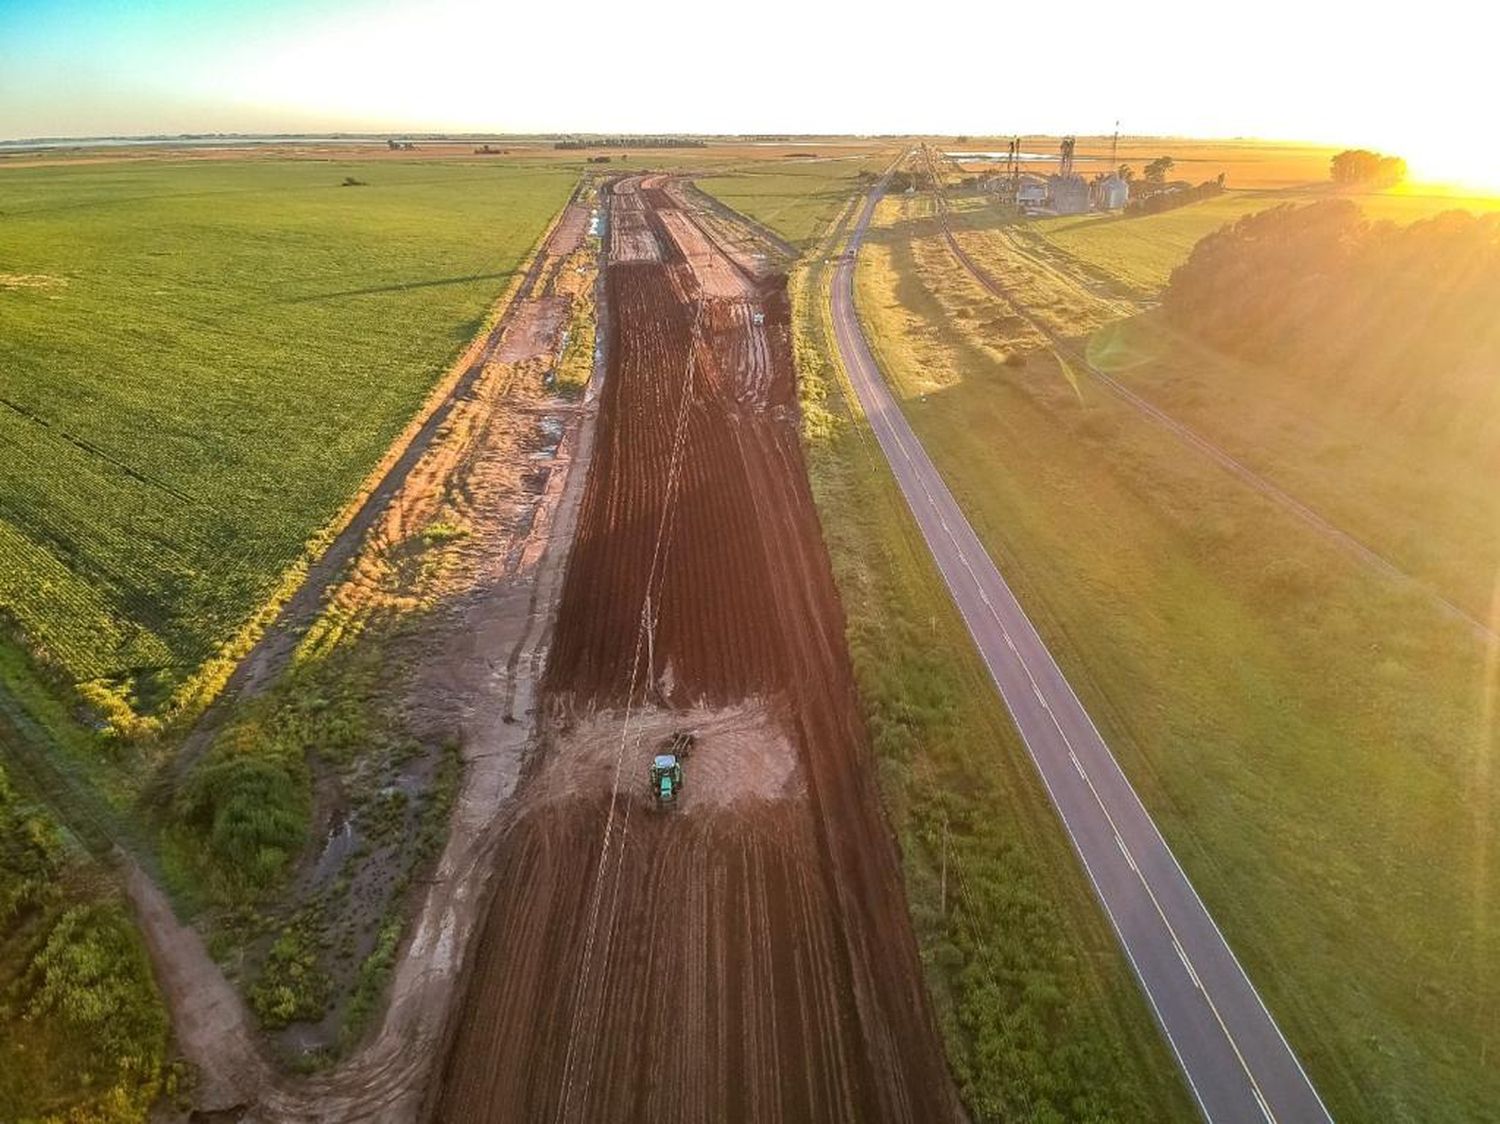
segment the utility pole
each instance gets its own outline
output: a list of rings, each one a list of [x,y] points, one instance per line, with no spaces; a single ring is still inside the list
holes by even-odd
[[[947,861],[948,839],[948,818],[945,811],[943,819],[941,854],[940,896],[940,912],[945,922],[947,915],[946,903],[947,891]]]

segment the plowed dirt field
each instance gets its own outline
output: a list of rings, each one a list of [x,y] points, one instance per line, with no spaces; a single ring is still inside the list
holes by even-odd
[[[470,972],[433,1108],[440,1121],[943,1121],[961,1118],[923,987],[893,840],[882,816],[844,639],[844,624],[800,454],[785,277],[752,271],[754,255],[730,255],[686,194],[658,176],[617,183],[610,205],[612,259],[605,280],[608,361],[595,447],[544,680],[545,718],[500,849],[495,896]],[[646,764],[677,730],[697,734],[680,804],[662,812],[648,794]]]

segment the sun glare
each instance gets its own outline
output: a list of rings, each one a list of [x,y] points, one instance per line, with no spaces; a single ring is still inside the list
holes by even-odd
[[[1447,188],[1458,194],[1500,196],[1500,153],[1479,138],[1460,134],[1445,136],[1433,131],[1410,139],[1406,144],[1392,144],[1387,151],[1407,159],[1410,182],[1421,186]]]

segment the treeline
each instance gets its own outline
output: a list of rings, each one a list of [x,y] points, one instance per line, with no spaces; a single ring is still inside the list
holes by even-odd
[[[577,138],[568,138],[556,141],[553,148],[560,150],[578,150],[602,147],[629,148],[702,148],[707,146],[707,142],[701,139],[669,136],[643,136],[618,136],[587,139]]]
[[[1352,201],[1336,199],[1301,207],[1286,205],[1248,216],[1204,238],[1172,276],[1163,296],[1164,310],[1175,324],[1238,356],[1280,366],[1387,413],[1401,426],[1422,426],[1500,466],[1500,255],[1500,213],[1479,217],[1457,210],[1403,227],[1369,221]]]
[[[1330,172],[1333,182],[1343,185],[1362,185],[1374,187],[1387,187],[1394,186],[1406,179],[1407,167],[1405,160],[1399,157],[1387,156],[1368,150],[1357,149],[1340,152],[1332,158]]]
[[[933,177],[925,170],[915,172],[904,170],[896,170],[889,173],[886,179],[886,190],[889,195],[919,190],[931,190],[935,185]],[[858,178],[863,182],[871,181],[879,177],[863,171]]]
[[[152,1103],[166,1088],[167,1021],[141,941],[125,910],[91,862],[79,854],[48,816],[21,798],[0,767],[0,1120],[65,1120],[72,1124],[122,1124],[144,1121]]]
[[[1132,199],[1126,204],[1125,212],[1130,215],[1150,215],[1198,202],[1223,194],[1226,189],[1223,175],[1216,179],[1202,182],[1195,187],[1184,185],[1167,190],[1159,191]]]

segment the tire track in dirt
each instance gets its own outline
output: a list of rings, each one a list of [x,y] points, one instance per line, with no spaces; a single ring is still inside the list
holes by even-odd
[[[801,458],[785,279],[733,262],[700,224],[690,196],[654,176],[622,184],[611,217],[629,216],[605,280],[610,330],[597,438],[544,681],[547,720],[498,858],[497,891],[473,964],[435,1106],[441,1121],[602,1120],[943,1121],[961,1117],[927,1002],[893,840],[882,815],[844,639],[844,623]],[[676,811],[654,809],[642,764],[672,728],[712,730],[687,764],[686,798]],[[619,784],[599,762],[599,724],[613,721]],[[797,778],[777,789],[751,779],[769,775]],[[653,630],[640,634],[649,585]]]

